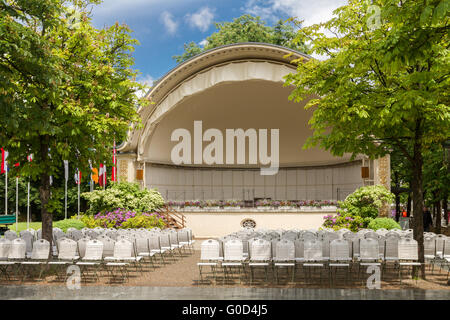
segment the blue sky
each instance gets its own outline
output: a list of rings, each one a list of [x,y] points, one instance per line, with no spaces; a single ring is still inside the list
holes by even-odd
[[[279,19],[285,19],[294,16],[304,20],[304,25],[308,25],[329,19],[334,9],[344,4],[346,0],[105,0],[102,4],[95,6],[92,10],[93,23],[97,28],[117,22],[128,24],[133,31],[132,36],[139,40],[140,44],[133,54],[135,61],[135,68],[142,73],[138,80],[148,84],[162,76],[177,65],[172,56],[183,53],[183,44],[192,41],[200,44],[207,36],[216,31],[214,22],[230,21],[235,18],[247,13],[260,16],[271,26]]]

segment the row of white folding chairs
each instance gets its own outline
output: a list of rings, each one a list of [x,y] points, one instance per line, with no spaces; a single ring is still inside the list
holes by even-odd
[[[360,261],[361,260],[381,260],[385,261],[394,260],[398,261],[403,260],[418,261],[418,250],[417,243],[414,239],[406,238],[397,239],[393,237],[388,237],[383,256],[379,252],[379,242],[375,239],[370,238],[364,239],[358,239],[359,251],[357,255],[352,255],[352,249],[353,243],[343,239],[335,239],[330,242],[325,242],[318,240],[311,240],[303,241],[297,240],[293,241],[284,239],[279,241],[272,242],[262,239],[258,239],[256,243],[263,244],[264,252],[263,256],[269,260],[272,256],[277,260],[280,258],[277,252],[278,244],[283,243],[292,243],[294,250],[294,259],[298,261],[325,260],[334,260],[336,252],[334,251],[338,246],[340,257],[338,260]],[[223,254],[218,240],[210,239],[202,243],[201,252],[201,260],[231,260],[229,254],[227,257],[227,244],[235,246],[237,260],[254,259],[255,254],[253,251],[254,240],[249,242],[250,248],[248,257],[244,253],[244,243],[238,239],[229,240],[225,242]],[[450,259],[450,239],[446,239],[443,254],[444,259]],[[240,254],[242,246],[242,255]],[[260,252],[261,248],[256,251]]]
[[[78,242],[65,238],[58,240],[59,253],[57,259],[49,259],[50,247],[50,243],[44,239],[40,239],[35,241],[30,259],[26,259],[26,245],[23,239],[18,238],[11,241],[7,239],[0,239],[0,257],[8,259],[0,261],[0,268],[7,278],[9,278],[8,267],[19,266],[19,268],[24,268],[24,266],[41,267],[40,277],[42,273],[42,265],[53,265],[61,268],[69,264],[76,264],[81,268],[82,272],[91,267],[99,267],[102,263],[108,268],[126,268],[130,263],[136,265],[136,271],[142,258],[136,255],[133,243],[125,239],[114,242],[113,251],[111,256],[104,256],[104,245],[102,241],[98,240],[89,240],[84,238]],[[18,270],[9,270],[15,272]]]

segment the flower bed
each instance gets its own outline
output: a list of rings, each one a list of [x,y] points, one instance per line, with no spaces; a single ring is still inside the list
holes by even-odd
[[[137,213],[137,212],[124,209],[117,209],[113,211],[101,212],[93,216],[89,215],[82,216],[81,221],[89,228],[93,228],[97,227],[122,229],[129,228],[152,228],[156,227],[164,229],[165,225],[161,215],[156,212],[149,212]]]
[[[337,201],[320,201],[316,200],[304,201],[290,201],[282,200],[282,201],[266,199],[255,200],[254,207],[246,207],[243,201],[235,200],[206,200],[170,201],[165,203],[176,210],[185,211],[211,211],[232,210],[232,211],[241,210],[276,211],[276,210],[283,211],[310,211],[312,210],[317,211],[335,211],[337,208]]]

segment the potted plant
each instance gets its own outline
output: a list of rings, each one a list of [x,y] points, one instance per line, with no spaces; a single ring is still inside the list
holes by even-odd
[[[220,210],[220,208],[221,202],[220,202],[213,200],[206,200],[204,203],[204,209],[210,211],[216,211]]]
[[[291,210],[295,207],[293,207],[293,203],[291,201],[283,200],[284,201],[280,201],[280,204],[278,208],[280,210]]]
[[[187,211],[194,211],[201,210],[203,206],[203,203],[199,200],[190,200],[184,202],[184,210]]]
[[[266,199],[260,199],[262,200],[257,200],[255,204],[257,209],[260,210],[267,210],[272,208],[272,202],[270,200]]]
[[[326,200],[321,202],[321,206],[322,210],[333,210],[333,211],[337,209],[337,203],[334,201],[330,201]]]
[[[223,202],[223,206],[224,210],[239,210],[241,206],[241,203],[239,201],[235,200],[226,200]]]

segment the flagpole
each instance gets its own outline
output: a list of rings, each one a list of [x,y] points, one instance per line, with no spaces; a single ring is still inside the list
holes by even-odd
[[[64,160],[65,178],[65,219],[67,219],[67,190],[68,172],[68,160]]]
[[[65,180],[65,219],[67,219],[67,180]]]
[[[29,229],[30,217],[30,183],[28,180],[28,184],[27,199],[27,230]]]
[[[81,183],[80,179],[81,181],[80,177],[79,172],[77,169],[78,173],[77,171],[78,179],[78,220],[80,217],[80,184]]]
[[[8,202],[7,198],[8,192],[8,165],[6,160],[5,162],[5,194],[5,215],[7,215],[8,207]]]
[[[16,177],[16,232],[18,232],[18,191],[19,187],[18,189],[19,184],[18,181],[18,177]]]

